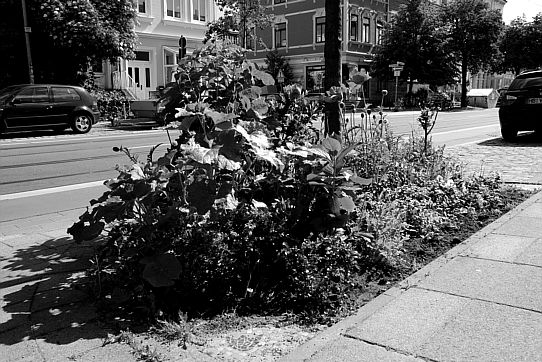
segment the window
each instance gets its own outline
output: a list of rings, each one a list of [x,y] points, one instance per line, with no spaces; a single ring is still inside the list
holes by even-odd
[[[49,102],[49,98],[48,91],[47,87],[34,87],[25,89],[18,93],[14,99],[21,103],[45,103]]]
[[[140,61],[149,61],[150,59],[150,53],[147,51],[135,51],[135,59],[133,60]]]
[[[316,17],[315,31],[316,39],[316,43],[320,43],[325,42],[325,17],[318,17],[317,19]]]
[[[286,2],[286,0],[274,0],[274,4],[276,5],[278,4],[282,4]]]
[[[53,87],[51,88],[54,101],[55,102],[68,102],[76,100],[80,100],[80,96],[79,95],[73,88],[63,87]]]
[[[193,0],[193,20],[205,22],[206,20],[206,0]]]
[[[284,47],[286,47],[287,43],[286,36],[286,23],[280,23],[275,25],[275,48]]]
[[[146,13],[146,0],[138,0],[137,3],[137,11],[140,13]]]
[[[364,17],[363,20],[362,28],[363,34],[363,42],[368,43],[370,43],[370,19],[366,17]]]
[[[358,15],[352,14],[351,13],[350,28],[350,40],[353,41],[357,41],[359,40],[358,36],[358,32],[359,28],[358,27]]]
[[[184,0],[167,0],[166,11],[166,15],[169,17],[180,18],[181,16],[181,2]]]
[[[381,22],[377,22],[376,40],[376,44],[381,45],[382,45],[383,37],[383,25]]]

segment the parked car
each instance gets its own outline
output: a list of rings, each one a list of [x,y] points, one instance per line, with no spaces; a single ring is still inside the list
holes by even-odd
[[[24,84],[10,86],[0,90],[0,133],[14,131],[20,131],[42,129],[51,129],[61,131],[70,126],[75,133],[87,133],[99,119],[100,115],[96,101],[85,89],[76,86],[48,84]]]
[[[513,141],[516,137],[519,131],[531,131],[542,132],[542,70],[523,72],[514,79],[506,91],[501,94],[498,102],[499,108],[499,118],[501,130],[501,134],[504,140],[509,141]]]

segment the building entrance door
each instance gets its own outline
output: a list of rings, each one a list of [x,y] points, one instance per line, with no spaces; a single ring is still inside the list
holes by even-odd
[[[128,74],[132,81],[138,98],[143,99],[149,99],[149,91],[154,91],[156,87],[156,81],[152,78],[152,74],[151,70],[152,64],[150,60],[150,51],[136,51],[136,59],[128,61],[127,68]]]

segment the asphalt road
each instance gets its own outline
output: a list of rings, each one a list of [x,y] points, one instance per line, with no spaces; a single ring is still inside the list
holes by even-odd
[[[113,152],[113,147],[125,146],[144,160],[151,147],[163,143],[156,151],[155,155],[162,155],[170,141],[165,130],[117,131],[105,132],[103,128],[93,130],[90,134],[84,135],[67,134],[55,135],[15,135],[0,141],[0,195],[54,187],[100,181],[117,176],[115,166],[129,164],[129,158],[122,153]],[[435,143],[440,144],[455,145],[487,138],[489,134],[498,131],[497,109],[479,109],[457,112],[440,112],[432,136]],[[422,134],[417,119],[419,112],[392,112],[388,114],[389,125],[395,135],[407,135],[413,132]]]
[[[116,165],[130,165],[128,157],[122,153],[112,151],[114,147],[124,146],[128,148],[141,159],[145,160],[151,147],[163,143],[155,152],[156,158],[163,154],[170,141],[165,130],[137,129],[111,130],[104,126],[94,128],[88,135],[78,135],[68,132],[61,134],[46,132],[26,134],[12,134],[0,140],[0,221],[11,220],[65,210],[71,210],[87,206],[90,199],[98,197],[106,190],[102,184],[104,180],[117,176]],[[497,109],[477,109],[473,110],[440,113],[432,135],[435,144],[456,145],[468,144],[495,137],[499,132]],[[388,112],[388,118],[390,127],[394,135],[405,135],[422,132],[417,122],[418,112]],[[170,137],[175,138],[176,134],[172,132]]]

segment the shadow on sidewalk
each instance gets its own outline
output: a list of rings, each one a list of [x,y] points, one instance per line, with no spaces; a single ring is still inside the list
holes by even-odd
[[[495,138],[478,143],[478,145],[483,146],[513,147],[542,147],[542,135],[538,134],[534,132],[527,132],[525,133],[520,133],[514,142],[510,142],[504,141],[501,137]]]
[[[106,338],[106,333],[95,326],[96,311],[91,298],[89,285],[83,272],[90,267],[90,259],[94,252],[94,241],[76,245],[71,238],[63,237],[48,240],[33,246],[17,248],[8,256],[0,258],[2,269],[2,281],[0,287],[2,294],[2,309],[0,313],[0,345],[12,345],[28,339],[37,337],[51,343],[60,344],[67,344],[80,339]]]

